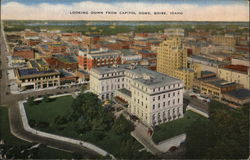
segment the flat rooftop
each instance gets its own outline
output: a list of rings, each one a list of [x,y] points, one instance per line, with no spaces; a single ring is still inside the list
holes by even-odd
[[[153,54],[156,53],[150,50],[139,50],[140,53],[145,54]]]
[[[108,67],[108,66],[93,68],[92,71],[99,74],[104,74],[118,72],[124,71],[135,75],[138,78],[134,78],[134,80],[144,85],[154,87],[171,84],[179,82],[183,82],[179,79],[175,78],[168,75],[164,74],[154,71],[147,69],[140,65],[134,66],[132,66],[128,64],[124,64],[115,67],[113,66]]]
[[[200,78],[197,80],[205,81],[203,82],[208,83],[221,88],[224,87],[233,86],[238,84],[234,82],[229,82],[225,80],[215,77],[207,77],[205,78]]]
[[[240,65],[225,65],[224,68],[230,70],[241,72],[246,73],[248,72],[248,66]]]
[[[60,61],[66,63],[77,63],[77,60],[74,58],[70,56],[68,56],[56,55],[53,57]]]
[[[211,74],[215,74],[215,73],[207,70],[204,70],[200,72],[202,73],[200,74],[204,75]]]
[[[131,96],[131,91],[128,90],[124,88],[117,90],[118,91],[124,94],[129,96],[130,98]]]
[[[14,50],[17,51],[29,51],[33,49],[30,47],[15,47]]]
[[[136,51],[131,49],[123,49],[119,51],[123,54],[123,56],[139,55],[135,53],[137,52]]]
[[[235,98],[243,100],[246,99],[250,98],[250,90],[243,88],[239,88],[241,89],[237,89],[224,93],[232,97],[236,97]]]
[[[117,56],[121,54],[116,51],[110,50],[107,51],[106,51],[95,53],[91,53],[87,55],[91,57],[93,58],[96,58],[108,56]]]
[[[221,61],[214,60],[204,57],[195,55],[191,55],[190,57],[191,59],[195,59],[201,61],[207,62],[219,65],[226,64],[225,62],[221,62]]]
[[[19,72],[20,77],[28,76],[37,75],[49,74],[54,73],[59,73],[57,71],[53,70],[39,71],[39,70],[35,68],[31,68],[29,69],[18,69],[18,74]]]

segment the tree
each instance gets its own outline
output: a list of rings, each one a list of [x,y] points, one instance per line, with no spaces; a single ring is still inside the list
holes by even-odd
[[[116,134],[123,134],[123,135],[127,133],[129,133],[134,130],[134,126],[132,122],[128,121],[122,114],[115,122],[113,126],[113,130],[114,130]]]
[[[231,110],[229,106],[224,105],[214,101],[210,107],[210,121],[207,123],[203,123],[198,121],[193,124],[188,130],[186,143],[187,147],[187,151],[186,158],[204,159],[243,159],[248,158],[249,154],[249,118],[249,107],[243,107],[239,110]]]

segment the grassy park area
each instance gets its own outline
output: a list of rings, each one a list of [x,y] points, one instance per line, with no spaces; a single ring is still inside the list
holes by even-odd
[[[34,119],[38,121],[42,121],[50,123],[52,123],[55,117],[55,115],[63,115],[71,111],[71,109],[70,105],[71,105],[73,101],[73,97],[71,96],[64,96],[62,97],[54,98],[49,102],[41,101],[39,102],[35,105],[28,105],[26,102],[25,107],[28,119],[30,120]]]
[[[29,148],[32,144],[23,140],[20,139],[12,135],[10,131],[9,121],[8,114],[8,109],[6,108],[1,108],[0,106],[0,139],[4,140],[4,144],[0,145],[0,149],[2,148],[4,152],[10,148],[15,148],[16,151],[12,153],[12,157],[15,153],[15,158],[24,158],[23,155],[18,152],[21,149]],[[72,153],[62,151],[55,149],[49,148],[45,146],[44,146],[38,150],[38,153],[36,150],[37,156],[36,154],[37,158],[42,159],[54,159],[69,158],[73,158]]]
[[[130,134],[134,127],[132,123],[123,117],[119,117],[116,121],[112,112],[105,109],[101,104],[96,95],[90,93],[86,93],[81,95],[74,99],[70,96],[58,97],[49,101],[42,100],[42,101],[32,105],[28,103],[25,104],[25,108],[28,119],[31,127],[35,128],[39,130],[63,136],[86,141],[94,144],[98,146],[112,154],[116,157],[121,158],[137,158],[141,159],[146,158],[152,158],[152,155],[150,153],[143,151],[141,152],[137,151],[144,147],[134,139]]]
[[[172,121],[155,127],[154,133],[152,137],[154,142],[159,143],[159,142],[170,138],[186,132],[187,128],[189,128],[192,124],[193,123],[198,120],[201,121],[208,121],[208,119],[198,114],[191,111],[187,111],[184,116],[183,118]]]

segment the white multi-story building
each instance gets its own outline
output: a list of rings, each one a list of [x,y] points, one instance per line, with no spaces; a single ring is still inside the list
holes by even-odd
[[[99,98],[103,100],[112,99],[113,97],[121,99],[128,103],[128,110],[131,114],[135,115],[145,124],[149,126],[153,126],[183,117],[183,82],[179,79],[144,68],[142,66],[138,66],[120,65],[121,66],[107,67],[103,67],[93,68],[90,72],[90,90],[99,96]]]

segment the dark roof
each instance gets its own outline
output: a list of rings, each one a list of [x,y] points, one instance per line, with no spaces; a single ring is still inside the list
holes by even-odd
[[[250,98],[250,90],[243,88],[239,88],[241,89],[237,89],[224,93],[226,94],[233,97],[240,99],[245,99]]]
[[[207,82],[214,85],[218,87],[225,87],[237,85],[236,84],[235,82],[228,82],[224,80],[216,80],[218,81]]]
[[[245,73],[249,72],[248,71],[248,66],[240,65],[227,65],[223,67],[226,69],[242,72]]]
[[[77,71],[83,74],[89,74],[89,73],[83,70],[80,69]]]
[[[56,71],[54,70],[39,71],[38,69],[33,68],[31,69],[20,69],[18,70],[19,74],[21,77],[24,76],[30,75],[41,74],[53,73]]]
[[[40,45],[40,46],[45,49],[49,49],[48,45],[45,45],[44,44]]]
[[[60,77],[63,77],[61,78],[66,77],[70,77],[74,76],[73,73],[67,71],[63,69],[59,70],[60,73]]]
[[[131,91],[128,90],[124,88],[117,90],[120,91],[122,93],[127,95],[131,97]]]
[[[66,63],[77,63],[77,61],[78,60],[74,59],[74,57],[68,56],[58,55],[54,55],[54,59],[55,58],[60,61]]]
[[[206,70],[202,71],[201,72],[202,75],[207,74],[214,74],[216,73]]]
[[[139,50],[140,53],[146,54],[150,54],[155,53],[153,51],[149,50]]]
[[[15,47],[14,50],[17,51],[28,51],[33,49],[30,47]]]

